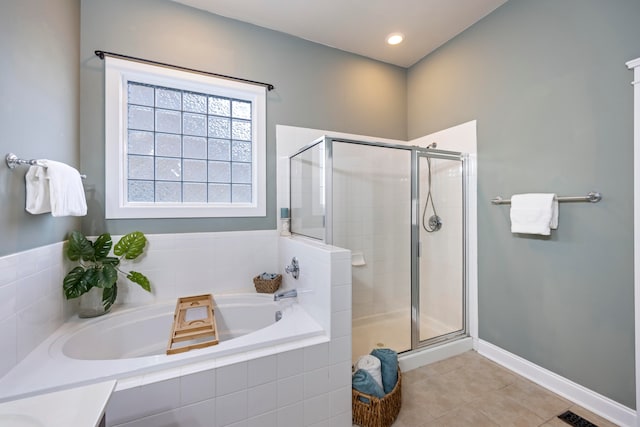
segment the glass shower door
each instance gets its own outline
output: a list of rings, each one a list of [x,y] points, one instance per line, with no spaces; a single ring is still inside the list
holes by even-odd
[[[291,232],[320,240],[325,239],[325,195],[325,145],[323,140],[310,146],[290,158],[290,204]]]
[[[464,196],[463,161],[459,155],[451,156],[434,154],[426,151],[417,153],[418,189],[417,217],[419,242],[418,247],[417,290],[418,308],[416,314],[417,331],[415,333],[418,347],[464,333],[466,329],[465,307],[466,299],[465,285],[464,232]]]
[[[466,334],[465,207],[465,181],[464,156],[455,152],[379,143],[345,140],[324,137],[290,157],[290,208],[292,233],[322,240],[329,244],[348,249],[352,252],[352,352],[354,360],[378,347],[392,348],[398,353],[456,339]]]
[[[411,181],[411,150],[333,140],[332,145],[332,244],[352,250],[352,352],[354,360],[378,347],[392,348],[399,353],[411,349]]]

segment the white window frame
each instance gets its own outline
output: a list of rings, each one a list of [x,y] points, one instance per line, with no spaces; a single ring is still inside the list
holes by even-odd
[[[249,217],[266,216],[266,88],[254,85],[221,78],[138,62],[109,57],[105,57],[105,215],[107,219],[132,218],[183,218],[206,217]],[[252,102],[252,203],[191,203],[131,202],[127,201],[128,184],[127,179],[127,99],[128,93],[127,86],[129,81],[244,100]]]

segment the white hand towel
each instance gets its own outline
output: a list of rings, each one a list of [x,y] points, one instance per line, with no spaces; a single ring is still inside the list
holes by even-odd
[[[370,355],[360,356],[355,365],[356,370],[361,369],[366,370],[372,377],[377,384],[382,388],[381,361],[374,356]]]
[[[46,176],[46,171],[43,167],[35,166],[31,166],[25,175],[26,191],[26,211],[32,214],[39,214],[51,212],[50,196],[49,189],[49,182]]]
[[[514,194],[511,198],[511,208],[510,213],[512,233],[522,233],[529,234],[550,235],[550,230],[558,228],[558,202],[555,194],[551,193]]]
[[[84,189],[79,172],[74,168],[66,164],[50,160],[42,160],[40,161],[46,168],[46,175],[49,181],[49,186],[50,200],[52,216],[56,217],[65,216],[84,216],[87,212],[87,207]]]

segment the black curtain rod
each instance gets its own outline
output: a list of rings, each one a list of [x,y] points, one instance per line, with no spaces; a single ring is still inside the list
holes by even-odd
[[[120,54],[98,50],[95,50],[95,55],[104,60],[104,56],[110,56],[150,64],[191,72],[222,78],[266,87],[269,92],[275,88],[272,84],[225,75],[204,71],[169,64]]]

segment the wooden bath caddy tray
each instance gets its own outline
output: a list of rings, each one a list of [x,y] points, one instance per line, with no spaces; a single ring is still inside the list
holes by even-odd
[[[178,298],[174,315],[174,319],[171,334],[167,348],[166,353],[168,355],[184,352],[194,349],[204,348],[210,346],[218,344],[218,337],[216,324],[215,320],[213,298],[211,294],[193,296]]]

